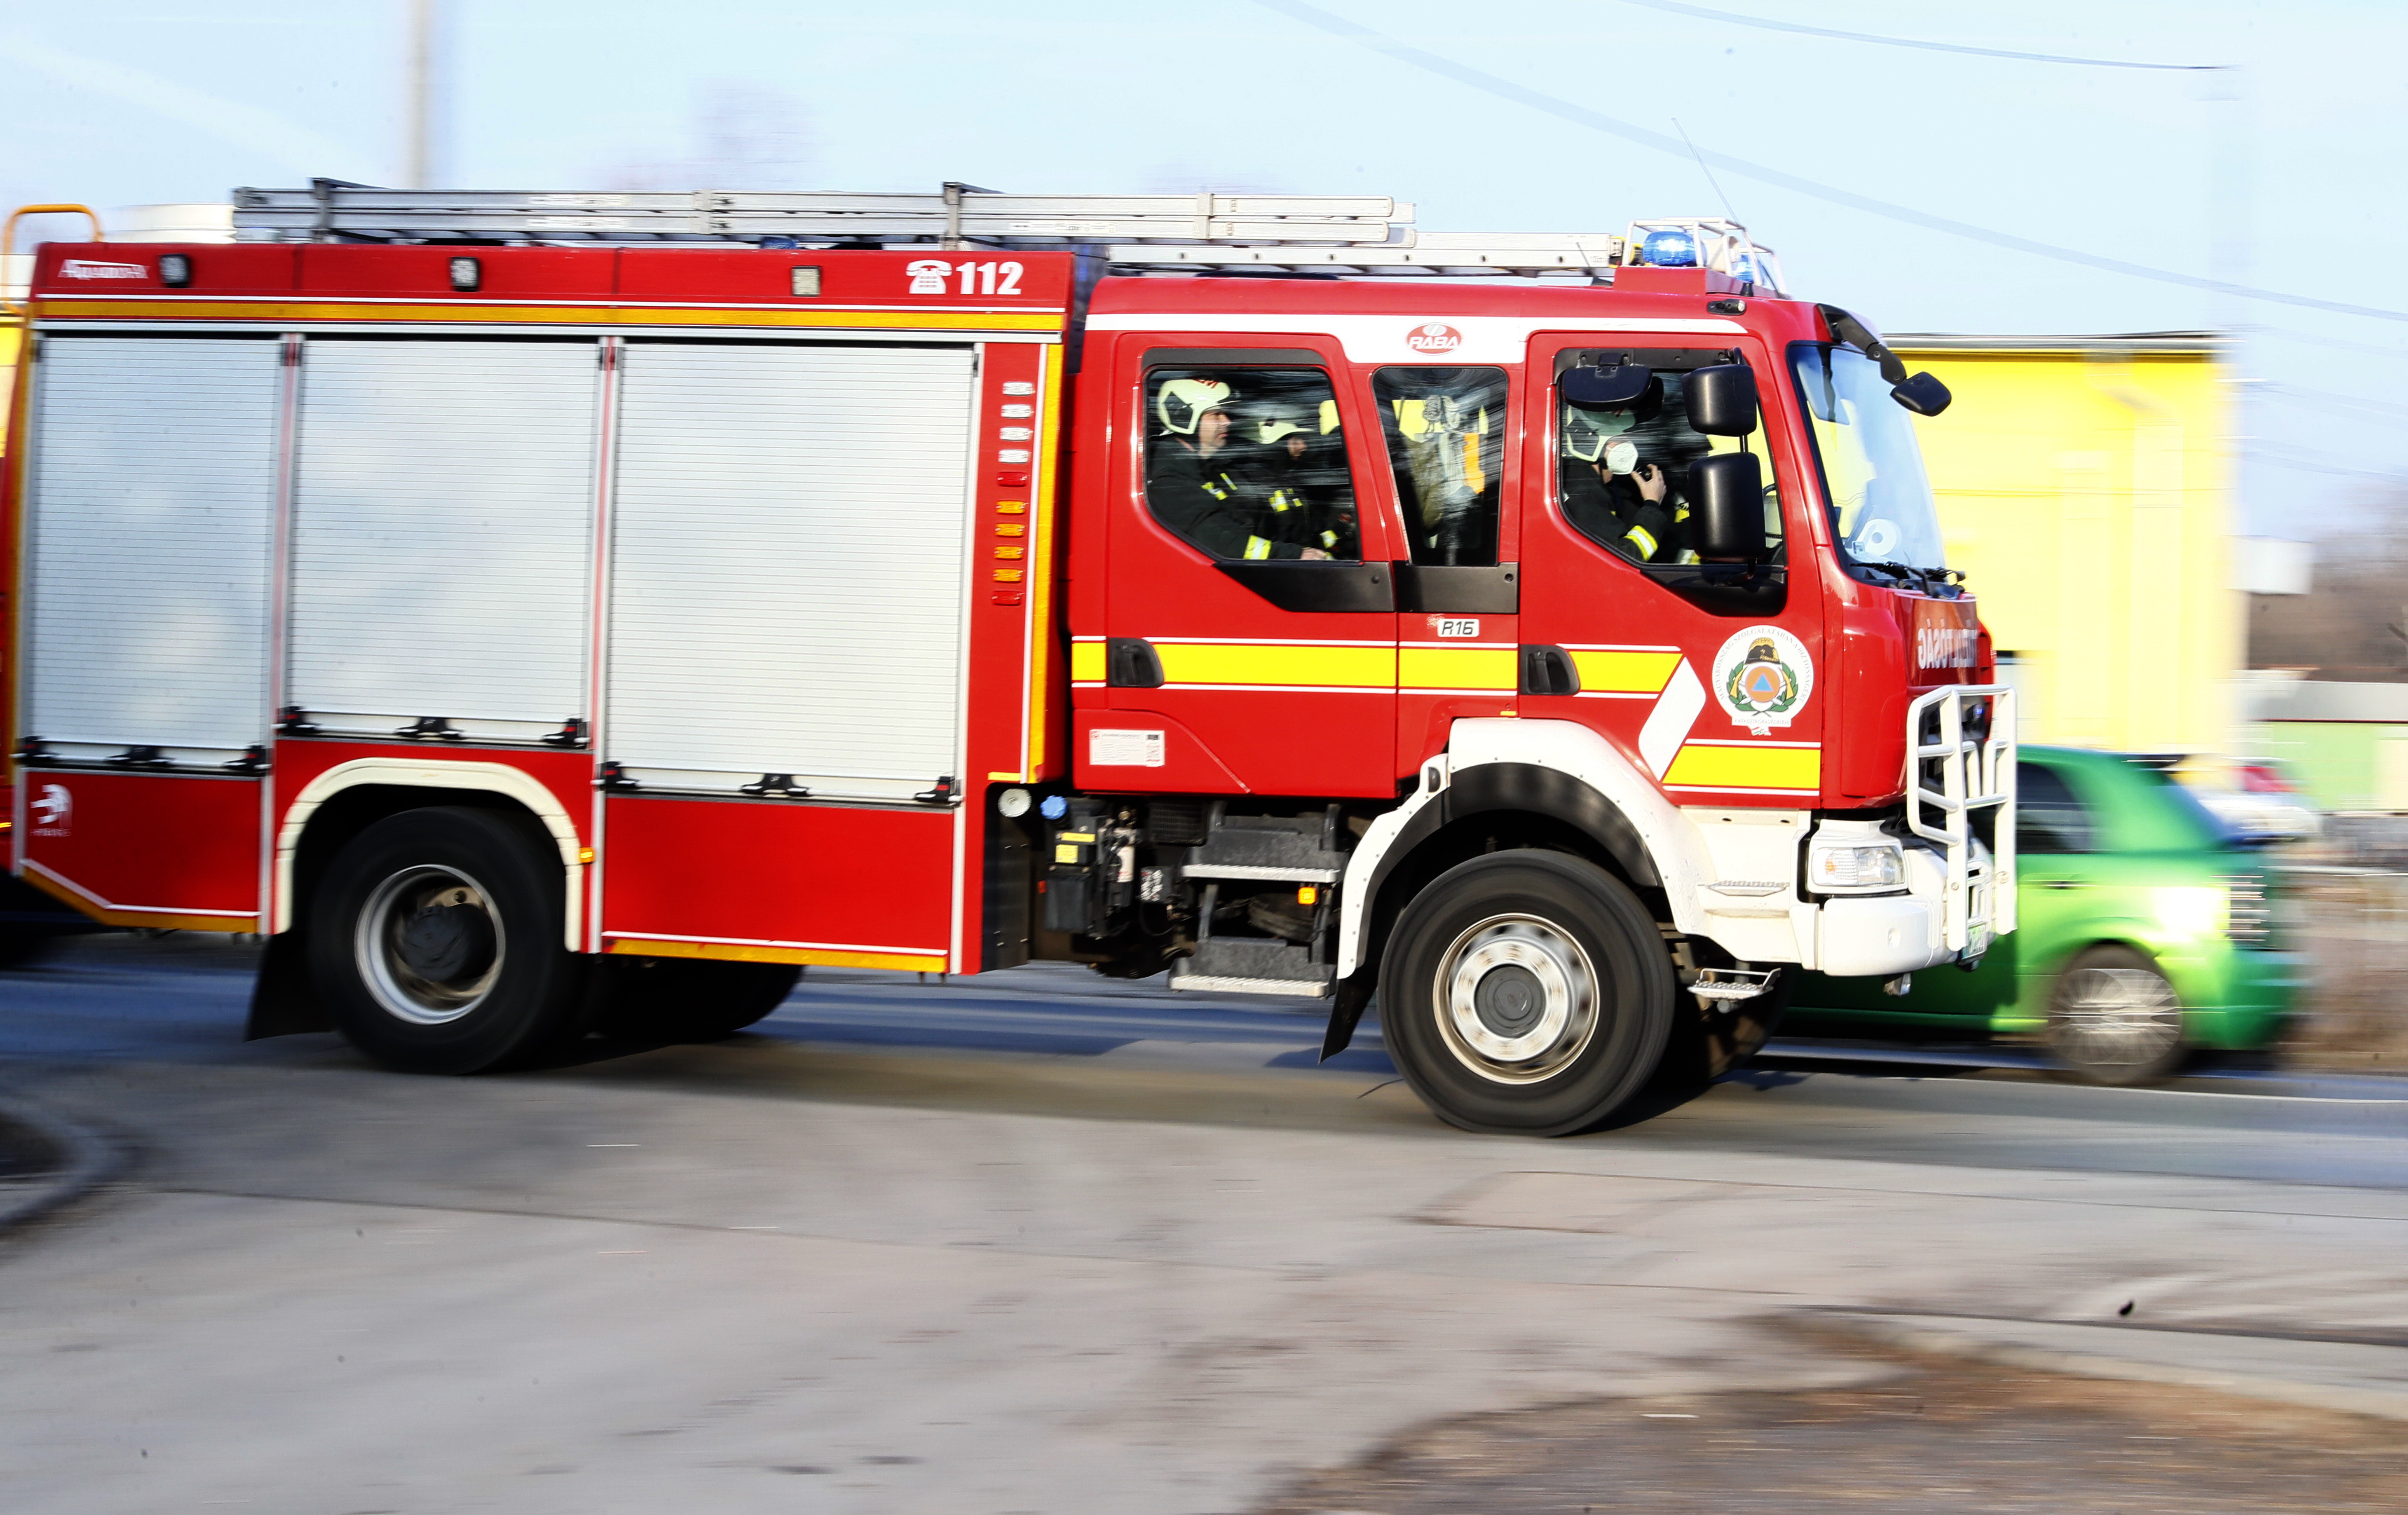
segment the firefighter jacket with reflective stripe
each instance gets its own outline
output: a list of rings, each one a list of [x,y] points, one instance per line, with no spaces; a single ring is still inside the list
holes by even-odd
[[[1223,559],[1295,559],[1303,549],[1271,525],[1264,510],[1221,465],[1221,459],[1205,460],[1175,437],[1157,441],[1147,481],[1148,507],[1165,526],[1205,551]]]
[[[1612,476],[1611,484],[1587,464],[1572,461],[1564,465],[1564,509],[1567,519],[1579,532],[1638,562],[1673,562],[1686,545],[1686,530],[1667,505],[1648,501],[1626,476]]]

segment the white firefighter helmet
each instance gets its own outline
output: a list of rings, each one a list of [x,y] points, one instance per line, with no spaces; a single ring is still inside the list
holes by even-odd
[[[1615,437],[1632,429],[1636,419],[1629,410],[1591,409],[1567,404],[1561,436],[1563,453],[1566,457],[1594,464],[1602,457],[1609,443]]]
[[[1259,441],[1265,445],[1273,445],[1291,436],[1302,435],[1310,436],[1312,429],[1299,412],[1281,411],[1264,417],[1257,428]]]
[[[1203,414],[1215,409],[1227,413],[1234,397],[1229,386],[1222,380],[1210,379],[1177,379],[1163,383],[1157,394],[1156,412],[1168,433],[1183,436],[1194,436]]]

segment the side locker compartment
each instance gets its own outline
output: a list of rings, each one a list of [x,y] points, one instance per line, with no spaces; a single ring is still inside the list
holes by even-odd
[[[588,721],[586,671],[600,369],[595,340],[478,340],[415,337],[311,338],[303,345],[292,534],[286,704],[320,734],[529,744]]]
[[[21,540],[26,601],[20,607],[18,860],[26,879],[103,921],[122,925],[245,932],[257,929],[271,564],[277,504],[281,377],[279,338],[47,336],[40,339]]]
[[[965,768],[965,646],[969,632],[977,358],[970,347],[631,339],[623,359],[609,566],[607,705],[599,736],[607,791],[601,927],[607,951],[942,971],[961,965],[962,794],[972,777]]]

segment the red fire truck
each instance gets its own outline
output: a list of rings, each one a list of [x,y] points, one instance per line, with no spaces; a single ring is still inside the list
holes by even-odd
[[[48,244],[38,250],[7,456],[14,869],[102,922],[265,935],[251,1035],[334,1028],[387,1065],[458,1074],[523,1063],[595,1026],[719,1036],[767,1014],[807,964],[968,975],[1051,958],[1181,988],[1325,999],[1334,1053],[1373,999],[1397,1065],[1442,1118],[1477,1130],[1566,1134],[1603,1122],[1661,1071],[1709,1072],[1761,1044],[1795,968],[1889,979],[1976,958],[2014,922],[2012,709],[1969,595],[1945,564],[1910,420],[1947,403],[1849,312],[1787,296],[1770,255],[1729,222],[1637,222],[1622,236],[1439,236],[1390,201],[1362,197],[463,193],[385,192],[320,180],[307,191],[237,191],[233,244]]]

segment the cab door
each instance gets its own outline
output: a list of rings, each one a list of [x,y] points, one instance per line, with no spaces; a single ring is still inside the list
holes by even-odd
[[[1503,504],[1513,497],[1522,469],[1515,446],[1514,377],[1507,367],[1443,363],[1386,364],[1366,376],[1379,428],[1382,503],[1399,545],[1394,568],[1398,590],[1398,685],[1396,775],[1412,775],[1425,759],[1447,748],[1455,720],[1516,715],[1520,595],[1518,520]]]
[[[1786,543],[1811,541],[1798,455],[1779,417],[1778,367],[1751,338],[1605,331],[1538,335],[1528,354],[1529,409],[1521,504],[1523,717],[1577,722],[1602,734],[1684,808],[1807,809],[1819,798],[1827,692],[1820,687],[1824,631],[1819,587],[1811,572],[1792,572]],[[1702,458],[1738,450],[1759,457],[1766,498],[1766,559],[1751,568],[1698,563],[1686,548],[1686,473]],[[1761,409],[1747,436],[1706,436],[1690,424],[1684,395],[1691,374],[1735,362],[1754,369]]]
[[[1386,797],[1393,794],[1392,741],[1396,704],[1395,583],[1388,534],[1377,512],[1362,508],[1362,436],[1378,434],[1342,381],[1344,368],[1331,338],[1196,336],[1122,336],[1112,364],[1104,632],[1074,644],[1074,679],[1106,690],[1101,708],[1082,700],[1073,749],[1081,786],[1109,791]]]

